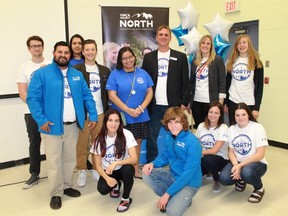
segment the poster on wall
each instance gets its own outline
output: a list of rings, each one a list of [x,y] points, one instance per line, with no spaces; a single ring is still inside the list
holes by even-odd
[[[103,45],[103,57],[104,63],[111,71],[115,69],[119,49],[124,46],[130,46],[137,58],[137,66],[142,66],[143,56],[148,52],[157,49],[157,44],[155,38],[155,31],[159,25],[169,25],[169,8],[131,7],[108,7],[102,6],[101,8],[103,39],[102,37]]]

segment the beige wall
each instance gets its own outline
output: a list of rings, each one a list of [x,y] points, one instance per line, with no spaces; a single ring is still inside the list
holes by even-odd
[[[259,50],[262,62],[270,61],[270,67],[264,69],[266,76],[270,77],[270,83],[264,86],[264,93],[259,120],[265,127],[269,139],[280,142],[288,143],[287,127],[288,117],[286,110],[288,110],[288,73],[284,63],[287,61],[288,42],[287,44],[288,24],[288,15],[287,10],[288,4],[288,0],[253,0],[241,0],[240,8],[240,12],[224,14],[224,0],[219,0],[215,1],[209,0],[191,0],[190,2],[200,14],[197,29],[202,34],[208,33],[203,25],[213,20],[214,16],[218,13],[225,19],[232,22],[241,22],[253,20],[259,20]],[[170,7],[170,27],[173,28],[179,26],[180,22],[177,10],[185,7],[188,1],[186,0],[170,0],[162,1],[148,0],[144,1],[118,0],[98,0],[100,1],[90,0],[81,1],[77,0],[68,0],[69,8],[70,34],[79,33],[86,37],[94,38],[100,44],[102,43],[101,20],[101,7],[98,5],[107,6],[145,6]],[[183,47],[179,47],[174,36],[170,47],[183,51]],[[99,53],[98,61],[102,63],[102,57]],[[98,53],[102,52],[100,45]]]

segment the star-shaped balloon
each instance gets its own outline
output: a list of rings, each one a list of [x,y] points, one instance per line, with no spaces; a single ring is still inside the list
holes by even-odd
[[[198,20],[199,16],[200,15],[192,5],[189,1],[183,9],[178,9],[177,11],[181,22],[182,28],[187,29],[191,29],[193,27],[197,27]]]
[[[188,29],[183,29],[181,25],[181,23],[178,27],[171,29],[172,33],[174,34],[177,39],[178,43],[179,46],[183,46],[184,44],[182,40],[181,41],[180,37],[187,34],[188,33]]]
[[[223,60],[225,59],[226,55],[227,52],[230,46],[230,44],[225,42],[221,37],[219,34],[213,39],[213,40],[215,51],[217,55],[221,56]]]
[[[199,46],[199,42],[202,36],[194,26],[188,33],[189,34],[180,37],[180,38],[183,42],[186,48],[186,52],[188,56],[189,55],[197,52],[198,46]]]
[[[224,19],[217,13],[217,14],[211,23],[204,24],[204,26],[208,31],[212,37],[213,38],[217,36],[217,34],[221,34],[219,35],[223,38],[222,39],[228,42],[229,40],[229,36],[228,38],[229,31],[233,24],[233,22],[228,21]]]
[[[196,54],[192,54],[188,55],[188,60],[189,64],[192,64],[193,62],[193,60]]]

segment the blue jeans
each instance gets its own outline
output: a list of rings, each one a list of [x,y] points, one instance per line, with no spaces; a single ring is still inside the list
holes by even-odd
[[[164,106],[156,105],[154,110],[153,111],[150,115],[149,128],[149,134],[147,138],[146,147],[147,152],[146,155],[147,163],[148,163],[154,160],[158,155],[158,151],[157,140],[160,130],[161,126],[162,126],[161,121],[165,113],[168,108],[168,106]]]
[[[36,122],[33,118],[31,114],[25,114],[24,117],[26,125],[29,141],[29,153],[30,165],[29,170],[30,174],[35,174],[39,175],[40,171],[41,157],[40,149],[41,139],[40,133],[38,131],[38,126]]]
[[[195,188],[190,186],[186,186],[182,188],[182,189],[169,199],[169,200],[166,207],[166,211],[167,215],[176,216],[181,216],[192,203],[192,199],[198,191],[199,188]],[[175,181],[175,180],[171,173],[169,169],[163,168],[154,168],[149,176],[143,174],[142,176],[144,183],[151,187],[156,194],[161,197],[167,190]]]
[[[254,162],[249,164],[248,164],[242,168],[240,175],[242,180],[246,183],[253,185],[254,189],[257,190],[261,189],[263,185],[262,182],[261,177],[266,173],[267,169],[267,165],[261,162]],[[219,179],[220,183],[224,185],[231,185],[235,183],[236,181],[231,179],[231,170],[233,166],[231,163],[228,163],[223,169],[221,172]]]

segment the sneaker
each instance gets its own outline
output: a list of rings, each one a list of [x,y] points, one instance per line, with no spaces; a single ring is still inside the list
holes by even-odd
[[[28,181],[25,182],[23,186],[23,189],[27,189],[33,186],[33,185],[37,185],[39,181],[39,175],[35,174],[32,174]]]
[[[221,186],[219,182],[218,181],[214,181],[213,188],[213,192],[216,193],[220,192],[221,190]]]
[[[84,168],[83,170],[79,170],[79,176],[77,181],[77,185],[80,187],[84,187],[86,184],[86,171]]]
[[[132,198],[129,198],[129,201],[123,200],[121,200],[119,205],[117,209],[115,210],[118,212],[124,212],[128,210],[132,202]]]
[[[95,170],[93,169],[91,170],[92,178],[97,181],[98,181],[100,177],[99,173]]]
[[[79,192],[78,190],[71,188],[68,188],[64,189],[64,194],[70,197],[77,197],[81,196],[80,190]]]

